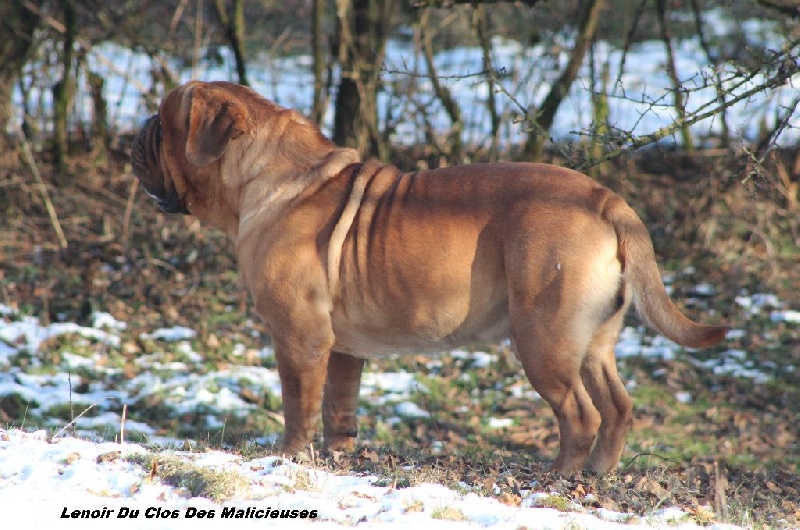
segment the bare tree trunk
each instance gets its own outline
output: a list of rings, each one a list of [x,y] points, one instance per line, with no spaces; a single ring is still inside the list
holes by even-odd
[[[339,57],[342,73],[335,104],[333,139],[337,144],[356,148],[364,155],[376,155],[385,159],[387,148],[378,126],[377,97],[386,39],[386,30],[393,12],[394,0],[337,0],[337,18],[339,26]]]
[[[93,104],[93,115],[90,141],[93,149],[100,147],[106,154],[110,146],[110,142],[108,120],[108,104],[103,93],[105,86],[105,80],[101,75],[96,72],[87,70],[86,78],[90,91]]]
[[[655,0],[662,39],[664,43],[667,54],[667,72],[673,84],[674,96],[674,104],[676,112],[680,121],[684,121],[686,117],[685,105],[683,99],[681,83],[677,73],[672,42],[671,30],[666,15],[666,0]],[[693,142],[690,130],[688,126],[680,128],[681,135],[685,149],[690,152],[694,150]]]
[[[64,20],[63,47],[62,52],[62,79],[53,86],[54,110],[54,141],[53,146],[54,164],[59,175],[63,177],[66,167],[66,157],[68,153],[69,138],[68,127],[69,112],[73,97],[74,87],[73,65],[74,49],[77,31],[76,9],[73,0],[63,0],[62,4]]]
[[[0,2],[0,140],[6,139],[9,122],[12,118],[11,104],[14,84],[19,77],[26,62],[33,43],[33,34],[40,21],[39,15],[26,7],[20,2]]]
[[[333,141],[339,145],[343,145],[358,148],[361,142],[357,130],[356,120],[360,109],[361,99],[356,80],[354,50],[355,44],[353,35],[354,31],[351,12],[352,8],[351,0],[336,0],[337,16],[338,55],[341,71],[341,78],[336,96],[333,135]]]
[[[325,47],[323,31],[323,23],[325,12],[325,0],[313,0],[312,7],[311,34],[311,41],[313,60],[314,88],[311,117],[318,125],[322,122],[327,104],[327,95],[325,89],[326,56],[324,51]]]
[[[714,66],[713,80],[717,94],[717,100],[724,105],[726,95],[719,66],[719,59],[712,53],[710,45],[704,31],[702,20],[700,7],[697,0],[691,0],[691,4],[697,33],[708,63]],[[727,116],[727,112],[723,109],[719,115],[721,130],[721,136],[720,140],[723,147],[728,147],[730,143],[730,131]]]
[[[591,160],[598,160],[602,157],[603,151],[608,140],[609,128],[609,121],[608,88],[610,73],[609,62],[605,63],[599,73],[599,88],[596,83],[598,75],[594,53],[595,46],[591,46],[592,90],[591,98],[592,102],[593,126],[590,151]],[[590,172],[592,177],[597,178],[605,173],[606,164],[599,164],[591,167]]]
[[[448,137],[448,145],[445,149],[450,164],[460,164],[462,160],[462,145],[461,134],[463,127],[459,105],[447,87],[441,84],[435,67],[431,33],[428,27],[431,9],[424,9],[420,18],[421,45],[427,69],[434,92],[440,101],[451,122],[451,128]]]
[[[491,55],[491,39],[488,28],[488,19],[484,5],[475,5],[473,11],[473,24],[476,30],[482,50],[483,56],[484,68],[487,73],[487,78],[488,92],[486,104],[488,110],[490,114],[492,139],[489,156],[489,161],[496,161],[498,156],[497,146],[501,121],[497,108],[495,93],[495,88],[494,67]]]
[[[220,23],[224,28],[226,37],[231,48],[234,54],[238,79],[239,84],[249,86],[247,74],[244,45],[245,25],[243,0],[233,0],[233,13],[230,15],[224,0],[215,0],[214,4],[216,13]]]
[[[604,0],[591,0],[587,3],[580,19],[578,35],[567,65],[561,75],[552,87],[535,116],[535,122],[528,135],[523,154],[525,159],[536,160],[542,156],[544,149],[544,145],[548,137],[556,113],[561,103],[567,95],[570,87],[579,72],[580,67],[594,37],[604,3]]]

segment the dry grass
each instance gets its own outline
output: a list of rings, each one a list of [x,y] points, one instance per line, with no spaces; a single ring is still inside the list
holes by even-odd
[[[250,483],[248,478],[233,470],[219,470],[197,466],[185,457],[161,453],[148,453],[141,455],[133,455],[127,459],[142,466],[151,474],[149,480],[162,482],[186,492],[187,497],[206,497],[220,503],[228,499],[245,497],[248,492]]]

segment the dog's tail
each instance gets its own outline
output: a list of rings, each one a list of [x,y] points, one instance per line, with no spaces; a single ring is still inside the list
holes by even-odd
[[[728,326],[712,326],[699,324],[685,317],[670,298],[664,286],[656,261],[651,238],[644,224],[632,208],[619,195],[613,194],[605,203],[603,215],[613,226],[617,236],[619,253],[625,281],[631,288],[633,295],[633,302],[639,314],[656,330],[671,340],[684,346],[698,348],[708,347],[722,340],[728,331]]]

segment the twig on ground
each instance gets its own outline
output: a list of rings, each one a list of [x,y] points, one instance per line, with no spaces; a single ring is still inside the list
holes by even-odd
[[[133,205],[139,181],[138,179],[132,179],[131,186],[129,192],[123,219],[122,238],[122,242],[124,246],[127,246],[129,235],[129,228]]]
[[[20,143],[25,161],[34,177],[35,180],[41,194],[51,222],[56,233],[61,249],[67,248],[68,243],[63,231],[54,206],[52,202],[41,174],[34,158],[30,143],[16,120],[10,120],[13,126],[16,130],[14,131],[20,139]]]
[[[122,444],[124,443],[124,425],[126,420],[127,408],[127,404],[123,404],[123,406],[120,424],[120,438],[119,443]]]
[[[67,429],[71,426],[75,424],[80,418],[97,405],[104,400],[111,399],[116,399],[112,396],[108,396],[101,399],[90,405],[57,432],[51,437],[50,442],[52,442]]]

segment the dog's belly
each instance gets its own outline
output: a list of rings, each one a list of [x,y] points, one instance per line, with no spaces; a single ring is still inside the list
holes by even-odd
[[[510,326],[507,299],[503,298],[485,307],[478,308],[460,306],[456,304],[440,306],[431,311],[419,311],[424,316],[416,319],[402,318],[396,312],[375,310],[367,311],[351,308],[347,313],[335,311],[332,317],[333,328],[336,339],[334,350],[364,358],[368,358],[396,354],[427,353],[438,353],[460,346],[497,344],[510,336]],[[403,316],[408,316],[407,310]]]

